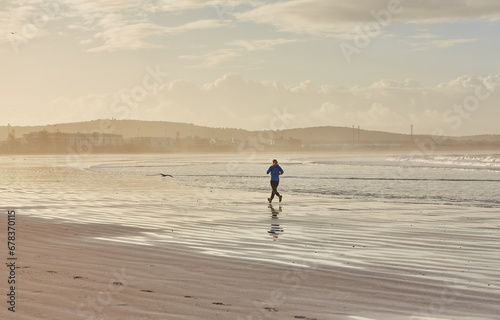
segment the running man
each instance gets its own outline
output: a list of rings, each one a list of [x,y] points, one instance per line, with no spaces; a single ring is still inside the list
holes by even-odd
[[[269,167],[268,171],[267,169],[267,174],[271,173],[271,179],[270,183],[272,188],[272,192],[270,198],[268,198],[269,203],[271,203],[275,195],[279,197],[279,202],[283,201],[282,200],[282,197],[277,190],[277,188],[279,184],[279,175],[283,174],[284,172],[282,168],[278,165],[278,161],[275,159],[272,161],[273,165]]]

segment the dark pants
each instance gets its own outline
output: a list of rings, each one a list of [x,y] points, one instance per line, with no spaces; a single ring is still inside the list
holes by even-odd
[[[277,190],[278,184],[279,186],[279,181],[275,181],[271,180],[270,182],[272,189],[271,195],[270,199],[272,200],[273,199],[275,195],[279,197],[280,195],[278,191]]]

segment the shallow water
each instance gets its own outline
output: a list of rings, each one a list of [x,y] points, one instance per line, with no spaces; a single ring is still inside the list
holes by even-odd
[[[279,190],[288,195],[309,195],[333,199],[349,199],[420,204],[437,204],[500,208],[500,199],[497,194],[500,187],[500,155],[490,154],[462,155],[451,154],[427,156],[387,155],[282,155],[279,161],[285,172],[281,179]],[[167,156],[154,159],[126,162],[104,164],[90,167],[91,171],[142,175],[171,174],[174,178],[166,177],[166,182],[206,188],[225,189],[235,189],[243,191],[270,192],[269,178],[265,173],[270,163],[270,156],[247,157],[243,155],[217,155],[205,156],[195,155],[193,156]]]

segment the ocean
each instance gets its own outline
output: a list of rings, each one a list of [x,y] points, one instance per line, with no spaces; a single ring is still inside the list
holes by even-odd
[[[386,155],[376,154],[354,155],[318,154],[282,154],[277,157],[280,165],[285,171],[278,189],[286,199],[295,195],[306,195],[321,198],[362,200],[395,203],[448,205],[475,207],[496,208],[500,207],[500,154],[478,154]],[[270,192],[269,177],[265,174],[273,159],[273,155],[192,155],[184,155],[148,156],[144,159],[124,162],[108,163],[92,166],[89,170],[96,172],[102,172],[150,176],[162,173],[174,176],[162,178],[165,182],[210,189],[237,189],[243,191],[262,192],[264,202]]]

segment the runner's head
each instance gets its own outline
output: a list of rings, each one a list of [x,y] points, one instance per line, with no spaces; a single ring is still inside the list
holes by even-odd
[[[278,163],[279,162],[275,159],[273,159],[272,163],[274,164],[272,165],[277,165]]]

